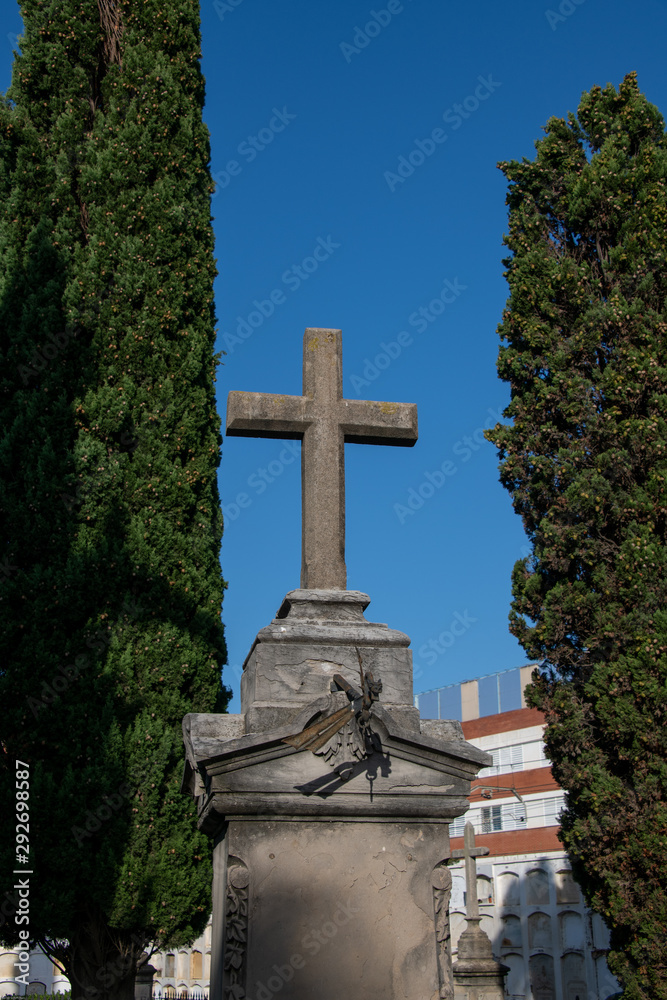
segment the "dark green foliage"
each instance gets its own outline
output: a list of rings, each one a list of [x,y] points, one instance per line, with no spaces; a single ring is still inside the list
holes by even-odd
[[[510,183],[507,275],[511,293],[501,326],[500,376],[511,384],[510,426],[498,426],[487,435],[500,448],[502,479],[533,543],[534,555],[514,566],[511,628],[531,658],[544,661],[529,697],[547,716],[546,742],[555,777],[568,793],[561,835],[588,900],[612,929],[611,967],[623,983],[627,1000],[667,998],[667,478],[667,148],[663,118],[639,91],[634,73],[616,90],[610,85],[583,95],[577,117],[550,119],[534,160],[501,164]]]
[[[212,239],[208,134],[201,117],[204,93],[200,66],[199,12],[197,0],[24,0],[22,7],[25,31],[7,99],[0,105],[0,409],[0,501],[2,532],[0,599],[1,809],[5,819],[13,814],[14,758],[30,764],[30,932],[64,962],[76,997],[91,989],[128,995],[136,957],[151,939],[170,946],[191,939],[204,928],[210,906],[211,866],[209,841],[197,832],[192,803],[179,793],[183,756],[180,725],[185,712],[223,710],[227,696],[219,678],[225,653],[220,614],[223,585],[218,562],[222,520],[216,480],[220,438],[213,386],[215,376]],[[0,846],[1,898],[14,881],[14,828],[5,821]],[[8,944],[17,941],[11,918],[0,929]]]

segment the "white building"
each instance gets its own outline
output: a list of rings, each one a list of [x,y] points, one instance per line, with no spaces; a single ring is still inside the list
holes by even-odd
[[[482,770],[472,786],[470,811],[451,826],[452,850],[462,849],[464,822],[472,822],[478,846],[488,846],[489,854],[477,861],[477,887],[482,926],[491,940],[495,958],[510,968],[506,982],[507,1000],[605,1000],[618,992],[619,986],[605,964],[609,933],[599,916],[588,911],[571,872],[569,862],[557,835],[559,814],[565,798],[552,775],[543,747],[544,718],[537,710],[526,707],[523,691],[534,667],[530,665],[417,695],[415,701],[423,718],[459,718],[466,740],[493,755],[493,765]],[[465,881],[462,861],[452,868],[453,884],[450,914],[454,960],[459,936],[465,928]]]
[[[69,982],[60,969],[40,950],[35,949],[30,952],[28,984],[18,983],[16,977],[19,973],[16,968],[18,958],[16,950],[4,949],[0,945],[0,996],[13,995],[11,996],[36,995],[47,993],[64,993],[70,989]]]
[[[154,978],[154,996],[169,998],[179,997],[183,1000],[201,1000],[204,996],[208,997],[210,985],[211,939],[211,925],[210,920],[203,934],[188,948],[184,947],[154,954],[150,960],[156,971]]]

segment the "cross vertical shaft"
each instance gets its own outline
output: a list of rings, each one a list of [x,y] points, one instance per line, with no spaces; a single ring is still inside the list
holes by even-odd
[[[477,878],[476,857],[489,855],[489,848],[485,846],[476,847],[474,827],[469,821],[465,823],[464,834],[464,849],[451,851],[451,858],[464,858],[466,889],[466,918],[475,920],[479,918],[479,907],[477,885]]]
[[[338,421],[337,404],[342,398],[342,354],[340,338],[331,330],[315,331],[307,331],[304,341],[303,372],[303,395],[314,401],[315,418],[304,432],[301,458],[302,480],[302,549],[301,586],[307,588],[310,580],[318,580],[318,589],[346,589],[345,540],[345,495],[344,436],[342,427]]]

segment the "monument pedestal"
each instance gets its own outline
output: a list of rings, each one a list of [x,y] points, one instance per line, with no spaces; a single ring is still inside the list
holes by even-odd
[[[464,832],[464,848],[453,852],[452,857],[465,859],[466,894],[466,929],[458,940],[458,961],[453,965],[454,993],[455,1000],[504,1000],[504,981],[509,969],[494,960],[491,941],[486,933],[481,929],[477,883],[476,858],[489,854],[489,847],[476,847],[474,828],[470,822],[466,822]]]
[[[408,636],[364,619],[368,597],[360,592],[299,590],[289,593],[273,623],[259,632],[244,666],[240,716],[187,715],[183,723],[187,758],[184,788],[197,798],[200,827],[215,837],[211,1000],[268,1000],[281,995],[292,1000],[429,1000],[453,996],[448,924],[451,877],[445,863],[449,855],[448,822],[465,811],[471,780],[491,758],[465,742],[459,722],[421,722],[412,704],[412,667]],[[352,719],[315,751],[299,750],[284,741],[348,705],[348,696],[330,683],[336,673],[358,688],[360,666],[382,680],[382,693],[370,716],[371,739]]]
[[[481,917],[468,917],[466,929],[459,938],[458,947],[458,960],[452,965],[455,985],[455,1000],[505,1000],[504,983],[509,968],[497,962],[493,959],[491,942],[488,936],[479,926]]]

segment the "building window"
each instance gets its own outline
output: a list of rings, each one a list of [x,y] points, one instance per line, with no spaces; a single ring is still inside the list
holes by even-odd
[[[493,761],[492,765],[480,771],[480,777],[497,775],[523,769],[524,765],[524,760],[523,745],[504,746],[486,751],[492,755]]]
[[[166,954],[165,971],[165,978],[174,978],[175,974],[175,958],[174,954]]]
[[[502,829],[507,830],[511,830],[520,829],[526,826],[526,807],[523,802],[516,801],[506,804],[502,808]]]
[[[465,824],[469,817],[464,814],[463,816],[458,816],[450,825],[449,833],[451,837],[463,836],[464,832]]]
[[[502,808],[499,804],[498,806],[483,807],[481,810],[482,828],[482,833],[487,833],[502,830]]]
[[[546,826],[559,825],[561,811],[563,810],[565,804],[564,795],[559,795],[548,798],[543,801],[544,809],[544,818]]]

